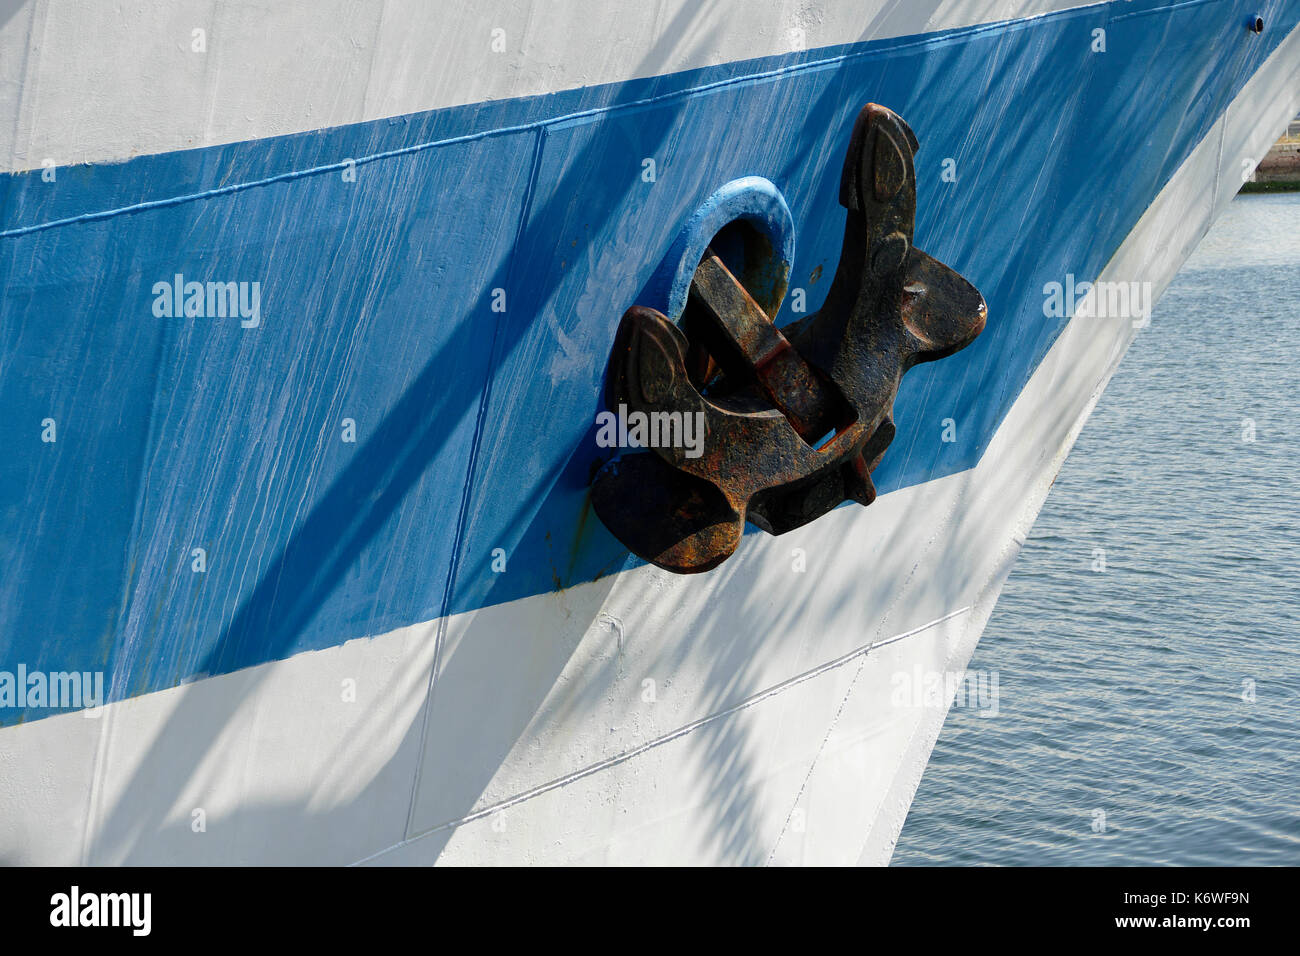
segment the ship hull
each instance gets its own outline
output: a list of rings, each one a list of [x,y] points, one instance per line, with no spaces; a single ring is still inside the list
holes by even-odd
[[[0,472],[6,494],[1,666],[104,672],[109,702],[89,710],[10,706],[0,721],[0,860],[39,863],[886,863],[953,695],[920,692],[928,676],[961,674],[1050,483],[1142,318],[1050,315],[1044,285],[1071,277],[1163,287],[1300,104],[1297,5],[1276,5],[1268,41],[1248,35],[1236,3],[1087,6],[930,32],[925,16],[852,43],[546,95],[510,98],[121,162],[107,139],[94,163],[61,170],[52,191],[30,161],[6,175],[3,236],[5,445],[18,450]],[[844,217],[834,198],[851,116],[869,99],[899,110],[921,138],[917,242],[976,282],[989,301],[989,329],[968,351],[910,374],[895,411],[900,431],[877,475],[882,494],[777,538],[749,530],[735,556],[705,576],[679,577],[631,559],[591,513],[585,486],[601,454],[591,441],[606,357],[621,310],[639,301],[683,220],[715,188],[744,174],[770,178],[789,201],[799,242],[791,279],[815,310],[834,266]],[[158,282],[261,281],[258,316],[193,316],[158,314]],[[1109,53],[1089,52],[1094,29],[1106,30]],[[44,419],[58,423],[58,441],[40,442]]]

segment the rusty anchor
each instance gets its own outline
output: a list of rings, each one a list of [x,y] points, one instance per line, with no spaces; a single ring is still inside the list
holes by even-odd
[[[610,531],[636,555],[671,572],[696,573],[711,570],[736,551],[746,520],[775,536],[800,527],[850,499],[869,506],[876,494],[871,476],[894,436],[893,403],[903,374],[914,365],[946,357],[971,343],[984,327],[987,309],[980,293],[959,274],[913,246],[916,194],[914,156],[919,144],[909,126],[890,109],[868,103],[857,116],[841,176],[840,201],[848,211],[839,265],[822,309],[780,330],[712,249],[707,249],[696,270],[680,327],[655,310],[634,305],[622,316],[609,363],[606,391],[607,407],[631,409],[651,418],[674,414],[703,416],[703,450],[666,445],[621,454],[596,472],[591,489],[593,509]]]

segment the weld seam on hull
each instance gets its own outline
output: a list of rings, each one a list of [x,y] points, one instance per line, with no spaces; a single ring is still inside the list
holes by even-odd
[[[473,441],[465,468],[465,481],[445,583],[434,647],[433,661],[426,689],[423,718],[421,722],[419,761],[412,782],[406,825],[403,831],[408,837],[413,826],[423,773],[429,720],[442,662],[442,655],[463,553],[463,544],[470,517],[473,484],[483,440],[488,433],[486,426],[496,369],[499,365],[504,316],[499,316],[494,324],[490,358],[481,390]],[[531,214],[544,150],[545,128],[535,133],[531,168],[522,203],[513,249],[518,249]],[[516,256],[512,249],[506,269],[507,284],[513,286]]]
[[[354,863],[360,865],[431,834],[472,822],[567,785],[685,736],[706,725],[753,706],[796,686],[844,665],[857,658],[867,656],[872,650],[919,634],[971,610],[974,605],[967,605],[922,625],[884,640],[869,643],[752,695],[726,709],[695,720],[669,733],[624,752],[530,789],[459,818],[422,831],[393,846],[385,848]]]
[[[795,810],[799,805],[820,759],[856,688],[866,662],[864,654],[817,748],[765,863],[771,865],[784,838]],[[935,523],[934,529],[904,582],[895,592],[894,597],[882,618],[882,623],[893,611],[899,599],[906,591],[921,564],[935,541],[951,522],[962,496],[958,495],[953,498],[942,520]],[[896,643],[914,635],[917,631],[909,631],[872,643],[868,650]],[[925,629],[972,610],[975,604],[969,604],[920,628]]]

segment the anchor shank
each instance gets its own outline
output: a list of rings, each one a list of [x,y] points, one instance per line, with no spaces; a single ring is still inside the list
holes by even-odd
[[[833,388],[797,351],[735,278],[718,256],[709,248],[697,269],[691,288],[691,299],[711,321],[732,351],[733,370],[737,359],[773,405],[783,413],[804,440],[811,443],[832,427],[826,411],[841,405]]]

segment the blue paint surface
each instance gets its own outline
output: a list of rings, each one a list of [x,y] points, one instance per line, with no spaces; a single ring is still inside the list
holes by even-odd
[[[837,200],[840,165],[856,110],[873,100],[899,111],[919,135],[917,244],[973,280],[989,302],[989,327],[970,349],[907,375],[894,412],[900,431],[875,477],[882,493],[971,467],[1062,324],[1041,314],[1044,282],[1094,277],[1158,191],[1296,19],[1298,3],[1136,1],[939,34],[818,50],[559,94],[455,108],[286,137],[60,170],[52,185],[35,173],[0,176],[0,670],[105,670],[113,700],[587,580],[633,563],[589,511],[586,496],[606,359],[621,312],[645,298],[685,221],[723,184],[749,175],[769,179],[787,199],[798,247],[790,281],[818,308],[837,263],[844,213]],[[262,325],[252,330],[229,318],[155,318],[151,287],[180,273],[188,280],[261,282]],[[0,709],[0,725],[46,715],[48,709]],[[1270,25],[1262,38],[1243,28],[1258,6]],[[959,422],[957,443],[934,440],[947,417]],[[956,160],[957,183],[941,181],[942,159]],[[1093,30],[1105,28],[1107,53],[1091,52]],[[57,442],[40,441],[45,418],[57,421]],[[505,573],[492,571],[494,548],[508,556]],[[355,421],[356,443],[343,441],[344,418]],[[644,159],[655,159],[655,182],[644,181]],[[191,570],[201,547],[207,570]]]

